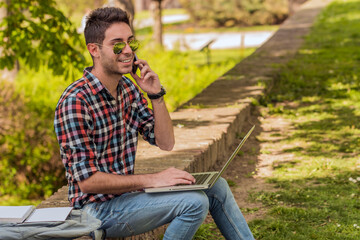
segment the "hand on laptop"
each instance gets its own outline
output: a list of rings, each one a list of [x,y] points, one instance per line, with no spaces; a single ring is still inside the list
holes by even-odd
[[[153,187],[161,187],[172,186],[182,184],[194,184],[195,182],[195,178],[189,173],[188,172],[172,167],[158,173],[153,174],[154,178],[153,179]]]

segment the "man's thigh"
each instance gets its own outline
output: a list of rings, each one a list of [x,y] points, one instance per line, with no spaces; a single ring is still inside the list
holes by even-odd
[[[177,216],[183,212],[187,211],[195,205],[205,205],[208,209],[208,199],[205,193],[201,191],[191,191],[187,192],[155,193],[150,194],[142,192],[131,193],[127,193],[108,201],[100,203],[92,203],[85,206],[84,210],[99,219],[104,223],[111,220],[111,227],[107,231],[108,237],[121,237],[135,235],[149,231],[165,224],[169,223]]]

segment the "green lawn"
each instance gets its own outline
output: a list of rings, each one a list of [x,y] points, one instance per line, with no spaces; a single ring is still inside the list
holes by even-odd
[[[274,192],[253,192],[251,196],[254,201],[259,201],[269,208],[267,216],[251,222],[250,225],[257,239],[279,240],[284,239],[317,239],[321,240],[336,239],[360,239],[360,88],[359,70],[360,50],[359,46],[360,12],[360,0],[351,1],[335,1],[320,15],[304,45],[296,57],[282,72],[276,83],[275,90],[262,102],[267,112],[267,117],[279,116],[290,121],[295,129],[291,132],[290,136],[285,136],[281,143],[292,146],[282,151],[294,154],[294,159],[290,162],[277,164],[274,168],[273,177],[266,179],[278,189]]]
[[[338,0],[332,3],[320,14],[305,43],[295,58],[281,72],[271,93],[262,99],[260,109],[264,118],[281,118],[290,123],[292,129],[285,133],[275,133],[281,140],[260,151],[267,154],[280,149],[274,149],[275,146],[282,146],[280,154],[287,153],[294,155],[293,159],[286,161],[275,161],[272,166],[273,174],[265,180],[274,186],[274,191],[251,191],[249,201],[260,203],[268,210],[262,217],[248,223],[257,240],[353,240],[360,239],[360,80],[359,76],[360,50],[360,0],[342,1]],[[213,224],[206,224],[201,227],[194,239],[217,239]],[[249,209],[255,211],[259,209]]]

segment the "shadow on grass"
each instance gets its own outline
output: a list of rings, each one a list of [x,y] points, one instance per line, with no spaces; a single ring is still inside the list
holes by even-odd
[[[358,211],[359,213],[360,205],[359,199],[360,195],[358,187],[360,183],[354,179],[360,176],[351,171],[347,171],[335,176],[319,178],[310,178],[294,181],[281,181],[274,179],[271,181],[278,186],[278,191],[274,192],[256,192],[251,194],[252,201],[258,201],[267,206],[271,207],[268,216],[265,218],[252,221],[250,225],[257,239],[340,239],[358,239],[360,232]]]

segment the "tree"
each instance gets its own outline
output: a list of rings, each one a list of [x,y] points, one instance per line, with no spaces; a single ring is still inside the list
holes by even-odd
[[[15,79],[18,69],[18,62],[17,62],[12,70],[7,70],[9,69],[5,68],[1,70],[1,74],[0,79],[7,79],[9,81],[13,81]],[[1,8],[0,6],[0,21],[7,16],[7,12],[6,8]],[[2,2],[9,2],[9,0],[0,0],[0,4]],[[0,47],[0,56],[2,51],[2,50]]]
[[[2,51],[0,57],[0,69],[13,69],[19,59],[20,65],[25,64],[32,69],[38,70],[41,65],[48,65],[55,75],[61,75],[65,73],[66,78],[74,69],[82,69],[85,65],[85,59],[83,55],[84,47],[80,36],[76,31],[76,29],[60,10],[56,9],[54,0],[7,0],[0,3],[0,8],[5,8],[7,13],[0,23],[0,48]]]
[[[104,5],[107,1],[108,0],[75,0],[77,1],[71,0],[55,0],[58,8],[59,9],[63,12],[65,16],[69,17],[74,15],[77,13],[81,12],[86,13],[87,8],[88,9],[95,9],[100,7]]]
[[[153,32],[154,39],[156,43],[160,46],[163,46],[163,42],[162,37],[163,34],[162,29],[162,8],[161,3],[162,5],[162,0],[152,0],[151,5],[152,16],[154,21]]]
[[[162,36],[162,0],[151,0],[151,4],[150,6],[154,24],[153,29],[153,37],[156,43],[161,46],[163,45]],[[116,4],[115,5],[123,9],[129,13],[131,17],[131,26],[133,26],[133,22],[135,14],[135,8],[132,0],[117,0]],[[133,32],[135,32],[133,28]]]
[[[190,0],[179,0],[182,5],[189,13],[193,21],[196,25],[210,27],[225,27],[244,26],[263,25],[278,24],[284,21],[288,15],[287,2],[288,0],[205,0],[192,1]]]
[[[130,25],[132,29],[132,30],[135,34],[134,28],[133,30],[133,25],[135,13],[135,8],[132,0],[117,0],[116,4],[114,5],[126,11],[130,16]]]

